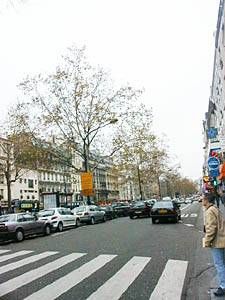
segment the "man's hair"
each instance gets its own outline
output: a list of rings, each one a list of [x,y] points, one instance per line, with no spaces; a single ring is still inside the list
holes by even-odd
[[[213,203],[215,202],[215,198],[216,198],[214,194],[210,193],[205,193],[204,196],[208,201],[208,202]]]

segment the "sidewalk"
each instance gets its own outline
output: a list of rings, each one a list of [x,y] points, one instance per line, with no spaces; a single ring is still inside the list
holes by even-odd
[[[214,267],[214,272],[215,274],[213,278],[210,283],[210,294],[211,298],[209,299],[214,300],[219,300],[217,299],[225,300],[225,297],[216,297],[213,293],[217,288],[218,287],[218,283],[215,269]],[[220,212],[221,210],[225,218],[225,209],[223,205],[221,203],[220,206]]]

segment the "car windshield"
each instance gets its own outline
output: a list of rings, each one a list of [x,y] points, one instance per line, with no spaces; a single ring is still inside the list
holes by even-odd
[[[76,213],[79,212],[83,212],[87,209],[84,207],[79,207],[74,210]]]
[[[161,202],[156,202],[153,207],[154,208],[173,208],[173,205],[171,201],[159,201]]]
[[[16,221],[16,215],[12,215],[14,214],[10,215],[4,215],[0,216],[0,222],[12,222]]]
[[[40,211],[38,214],[39,217],[46,217],[54,215],[55,211],[56,210],[42,210],[44,211]]]
[[[138,201],[140,202],[133,203],[132,206],[135,207],[145,207],[145,203],[142,201]]]

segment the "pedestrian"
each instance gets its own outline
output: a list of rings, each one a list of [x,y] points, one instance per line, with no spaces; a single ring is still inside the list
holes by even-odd
[[[222,204],[225,206],[225,190],[222,190],[221,199]]]
[[[214,206],[215,200],[215,194],[211,193],[205,193],[202,200],[202,204],[205,209],[205,224],[204,228],[205,236],[203,239],[203,247],[210,248],[219,281],[219,285],[218,289],[214,292],[215,296],[225,296],[225,220],[222,215],[218,208]]]

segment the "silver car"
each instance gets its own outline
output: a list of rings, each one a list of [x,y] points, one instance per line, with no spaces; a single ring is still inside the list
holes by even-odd
[[[49,235],[51,232],[51,225],[49,221],[41,220],[37,220],[37,217],[34,216],[28,213],[19,213],[15,214],[11,214],[5,215],[0,216],[0,240],[9,240],[14,239],[19,242],[23,240],[25,237],[38,234]]]
[[[55,208],[51,208],[43,210],[41,210],[38,214],[38,219],[43,220],[47,220],[51,223],[53,230],[57,231],[62,232],[64,228],[69,227],[79,227],[80,223],[80,219],[79,217],[74,215],[69,208],[59,207]]]
[[[75,216],[79,217],[81,222],[93,225],[97,222],[102,221],[100,222],[105,222],[106,220],[105,212],[101,210],[101,208],[97,206],[93,205],[89,205],[91,206],[81,206],[74,209],[71,211],[73,212]]]

